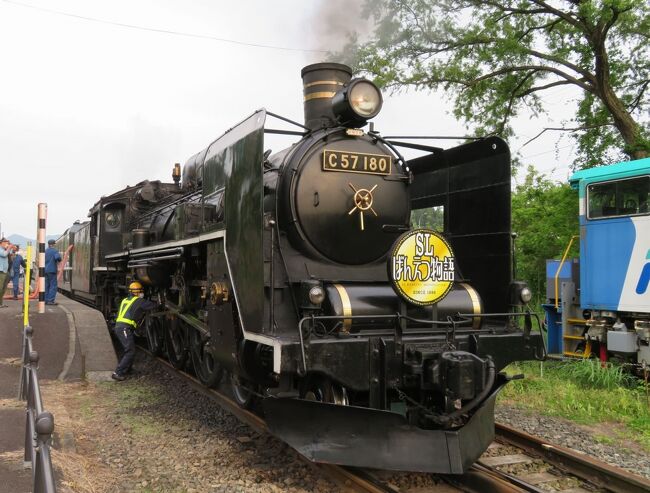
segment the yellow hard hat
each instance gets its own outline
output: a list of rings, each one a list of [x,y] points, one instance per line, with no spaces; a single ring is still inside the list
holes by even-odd
[[[143,287],[141,283],[136,281],[133,281],[129,286],[129,291],[132,292],[141,292],[143,291]]]

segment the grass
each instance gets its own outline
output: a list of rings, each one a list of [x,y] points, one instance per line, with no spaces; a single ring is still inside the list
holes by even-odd
[[[88,421],[94,417],[94,413],[92,405],[93,404],[90,397],[85,395],[80,395],[78,398],[79,409],[83,418]]]
[[[133,415],[121,416],[122,424],[128,427],[134,435],[143,437],[152,436],[159,436],[164,433],[164,426],[157,422],[152,421],[150,417]]]
[[[132,411],[143,407],[147,407],[155,405],[161,402],[163,398],[159,389],[154,386],[148,386],[137,379],[131,379],[117,384],[113,382],[103,382],[99,384],[116,398],[119,409],[125,411]]]
[[[136,379],[131,379],[118,384],[111,382],[103,383],[104,388],[112,396],[115,403],[115,407],[123,424],[129,427],[133,433],[142,436],[148,436],[157,435],[163,432],[164,425],[160,421],[152,418],[150,410],[156,407],[156,405],[162,402],[163,397],[157,387],[147,386],[142,382]]]
[[[606,435],[598,434],[594,434],[594,438],[597,442],[602,443],[609,445],[611,445],[615,444],[615,440],[611,437]]]
[[[624,438],[633,439],[650,452],[650,400],[644,383],[625,372],[621,367],[613,365],[601,368],[599,362],[594,360],[564,362],[545,362],[541,368],[539,363],[527,362],[510,365],[506,370],[509,374],[523,373],[527,378],[511,382],[500,395],[500,399],[512,405],[546,415],[562,417],[581,424],[591,425],[605,423],[619,423],[624,431]],[[601,438],[604,443],[608,438]]]

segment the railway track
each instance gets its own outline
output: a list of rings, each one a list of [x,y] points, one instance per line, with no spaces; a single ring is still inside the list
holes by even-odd
[[[567,493],[609,492],[614,493],[633,493],[650,492],[650,482],[646,479],[569,449],[551,444],[546,441],[497,423],[495,441],[467,474],[456,476],[436,476],[436,484],[431,486],[401,489],[391,478],[398,473],[351,468],[330,464],[317,464],[304,459],[311,466],[338,485],[345,493],[448,493],[458,491],[474,493],[519,493],[523,492],[538,493],[553,491]],[[139,347],[140,351],[155,361],[168,372],[185,380],[193,389],[209,398],[259,433],[269,433],[266,423],[256,414],[243,408],[221,391],[207,388],[192,375],[186,372],[177,370],[164,359],[152,356],[147,350]]]
[[[650,491],[650,481],[620,468],[615,467],[586,455],[564,447],[555,445],[539,438],[501,424],[496,424],[497,444],[516,447],[522,450],[525,456],[545,461],[561,471],[568,473],[605,491],[617,493],[641,493]],[[533,480],[543,483],[547,475],[538,475]]]
[[[501,424],[496,423],[496,439],[472,468],[502,480],[515,489],[501,489],[497,486],[493,489],[479,489],[467,482],[464,476],[450,479],[457,484],[466,485],[472,491],[512,491],[538,493],[551,491],[566,493],[608,492],[615,493],[635,493],[650,492],[650,481],[623,469],[612,466],[582,453],[550,443],[537,437]]]

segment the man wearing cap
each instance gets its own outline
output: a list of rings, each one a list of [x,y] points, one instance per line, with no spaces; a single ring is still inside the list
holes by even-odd
[[[9,275],[9,265],[8,261],[10,253],[12,253],[10,242],[5,237],[0,240],[0,308],[4,308],[8,306],[4,304],[4,296],[6,289],[7,284],[6,280]]]
[[[18,253],[20,249],[20,245],[15,245],[15,253],[12,266],[9,273],[12,277],[13,291],[13,299],[16,300],[18,299],[19,289],[20,269],[26,267],[25,261],[20,253]]]
[[[144,298],[144,288],[140,282],[134,281],[129,286],[129,293],[127,297],[123,299],[120,305],[113,332],[118,339],[122,347],[122,351],[120,357],[116,370],[111,376],[115,381],[122,381],[126,379],[126,374],[130,372],[135,358],[135,340],[134,331],[142,321],[147,311],[154,309],[158,304]]]
[[[45,305],[56,305],[55,299],[57,292],[57,282],[58,264],[62,259],[61,254],[54,247],[55,241],[51,239],[48,242],[48,247],[45,251]]]

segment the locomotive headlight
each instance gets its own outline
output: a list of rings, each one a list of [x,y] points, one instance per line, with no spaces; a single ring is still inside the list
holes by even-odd
[[[341,123],[347,125],[364,125],[366,121],[376,116],[381,109],[383,102],[382,96],[378,87],[373,83],[365,79],[356,79],[351,81],[348,85],[334,95],[332,99],[332,105],[334,114],[338,117]]]
[[[525,281],[512,281],[509,290],[510,306],[522,306],[527,304],[532,298],[532,292]]]
[[[315,305],[320,305],[324,301],[325,297],[325,293],[324,289],[320,286],[313,286],[309,291],[308,296],[311,303]]]
[[[360,80],[349,89],[348,98],[352,109],[359,115],[368,119],[374,117],[380,110],[382,103],[382,98],[378,88],[373,84],[368,81]]]

